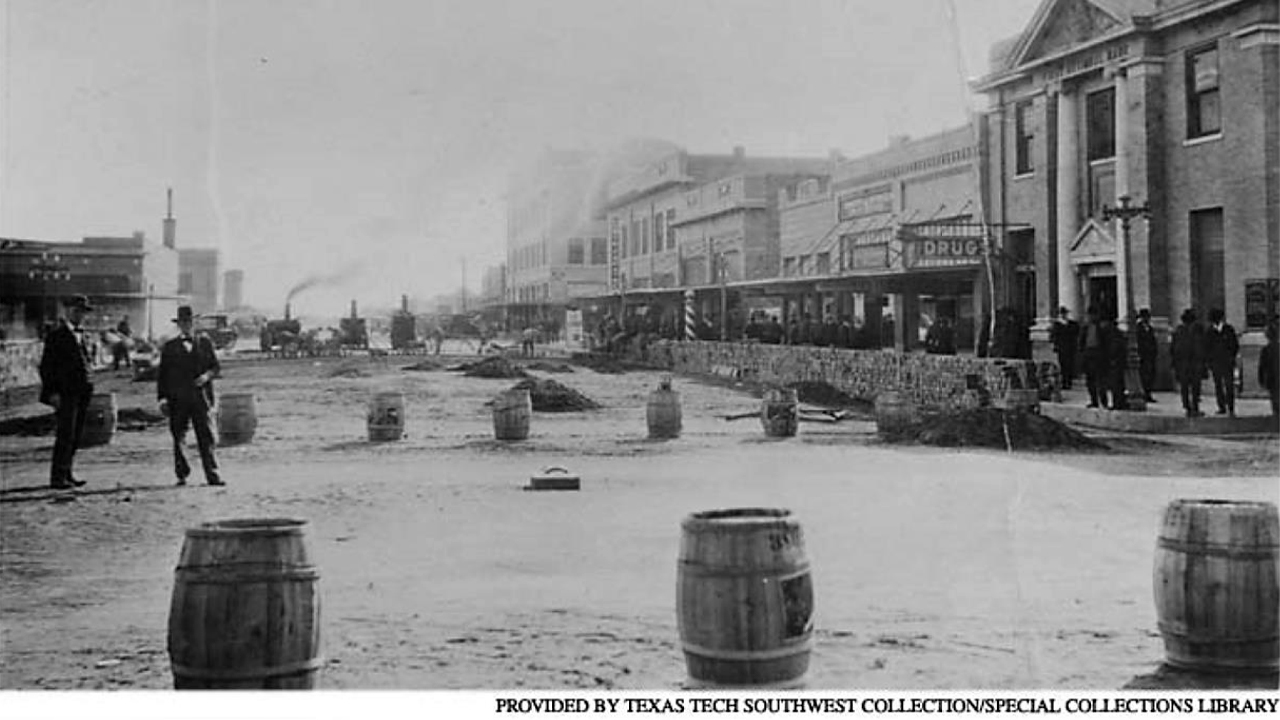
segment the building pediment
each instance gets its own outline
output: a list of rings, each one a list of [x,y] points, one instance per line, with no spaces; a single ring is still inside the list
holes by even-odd
[[[1115,261],[1117,244],[1114,235],[1102,224],[1090,218],[1077,234],[1070,247],[1069,255],[1071,264],[1111,263]]]
[[[1115,31],[1125,25],[1121,18],[1091,0],[1046,0],[1040,7],[1014,51],[1012,66],[1020,65],[1043,58],[1058,55]]]

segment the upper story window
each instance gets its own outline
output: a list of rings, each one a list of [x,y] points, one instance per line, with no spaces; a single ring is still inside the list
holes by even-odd
[[[608,249],[605,238],[591,238],[590,265],[604,265],[608,264]]]
[[[579,238],[571,238],[568,242],[568,250],[567,263],[570,265],[583,265],[585,261],[585,244],[583,239]]]
[[[628,257],[629,242],[628,233],[628,228],[626,224],[623,224],[620,229],[620,257],[624,258]]]
[[[1034,135],[1032,116],[1033,104],[1031,100],[1016,103],[1014,110],[1015,152],[1015,174],[1021,175],[1033,172],[1034,168],[1032,157],[1032,146]]]
[[[1089,94],[1086,99],[1086,124],[1088,161],[1111,158],[1115,157],[1115,88],[1108,88]]]
[[[666,239],[666,250],[674,250],[676,246],[676,230],[674,226],[675,218],[675,208],[666,210],[665,217]]]
[[[1187,137],[1194,138],[1221,133],[1221,114],[1219,92],[1218,52],[1216,46],[1191,52],[1186,59]]]
[[[649,254],[651,246],[650,239],[650,228],[649,217],[641,218],[640,224],[641,248],[641,254]]]

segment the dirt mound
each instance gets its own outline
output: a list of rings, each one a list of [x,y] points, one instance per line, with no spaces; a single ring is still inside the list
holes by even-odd
[[[35,436],[50,435],[54,433],[56,426],[56,419],[54,414],[51,412],[45,415],[21,417],[0,421],[0,436]]]
[[[154,412],[141,408],[121,408],[117,414],[117,429],[121,431],[144,431],[151,427],[167,423],[167,418],[158,412]]]
[[[350,378],[354,378],[369,377],[369,373],[363,368],[352,362],[343,362],[322,372],[322,377],[329,378],[341,377]]]
[[[596,353],[576,353],[570,358],[573,364],[585,367],[599,373],[608,374],[620,374],[626,372],[626,366],[615,358],[606,354]]]
[[[825,406],[844,407],[867,405],[865,402],[861,402],[830,384],[820,381],[800,381],[791,383],[785,386],[796,390],[799,402]]]
[[[525,378],[529,375],[519,366],[500,356],[492,356],[476,362],[457,366],[466,376],[488,378]]]
[[[554,373],[571,373],[575,371],[567,363],[555,363],[543,361],[536,361],[525,365],[525,369],[530,370],[535,370]]]
[[[981,447],[1003,449],[1007,447],[1017,450],[1042,450],[1061,449],[1091,451],[1104,450],[1108,447],[1051,418],[1025,411],[1009,411],[993,408],[977,408],[957,412],[926,415],[919,422],[908,423],[893,431],[881,433],[887,441],[899,443],[914,443],[944,447]]]
[[[511,389],[526,389],[530,391],[533,410],[543,412],[569,412],[596,409],[600,407],[597,402],[575,390],[554,380],[538,378],[528,378],[513,385]]]
[[[403,366],[400,370],[404,371],[435,371],[444,369],[444,365],[433,360],[423,360],[415,364]]]

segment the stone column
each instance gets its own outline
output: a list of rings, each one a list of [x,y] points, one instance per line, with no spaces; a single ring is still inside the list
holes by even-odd
[[[1114,173],[1115,196],[1111,204],[1114,208],[1120,205],[1119,198],[1130,194],[1130,176],[1131,150],[1128,119],[1129,99],[1127,73],[1122,69],[1111,70],[1115,85],[1114,122],[1115,159]],[[1130,279],[1128,241],[1121,227],[1121,221],[1117,219],[1112,222],[1111,230],[1116,242],[1115,260],[1117,297],[1117,325],[1122,330],[1128,330],[1133,310],[1130,306]],[[1144,201],[1135,198],[1136,203]]]
[[[1056,175],[1057,209],[1057,251],[1056,256],[1058,287],[1058,305],[1067,307],[1074,317],[1081,317],[1079,286],[1069,255],[1070,245],[1079,229],[1079,196],[1078,95],[1060,86],[1055,94],[1057,106],[1057,171]]]

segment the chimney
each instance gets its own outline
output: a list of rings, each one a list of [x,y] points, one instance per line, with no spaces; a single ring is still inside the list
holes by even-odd
[[[911,140],[910,135],[904,134],[894,135],[889,137],[889,147],[892,148],[898,147],[906,144]]]
[[[284,310],[284,320],[287,321],[291,319],[291,310],[290,303],[287,301]]]
[[[170,249],[175,249],[176,235],[176,222],[172,215],[172,201],[173,197],[172,188],[167,188],[167,215],[163,222],[163,246]]]
[[[355,299],[352,299],[350,306],[350,315],[352,319],[356,319],[358,317],[357,312],[357,303]]]
[[[407,294],[402,294],[401,303],[401,309],[404,314],[409,314],[409,306],[408,301]]]

